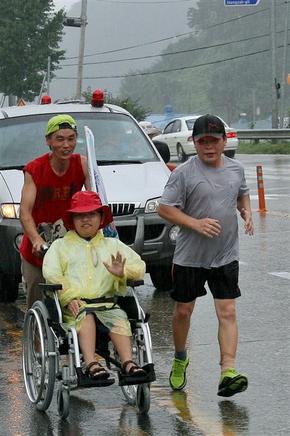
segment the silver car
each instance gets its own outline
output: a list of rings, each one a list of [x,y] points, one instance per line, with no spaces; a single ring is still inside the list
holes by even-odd
[[[161,134],[154,137],[154,140],[162,141],[168,145],[170,151],[171,159],[183,162],[191,155],[197,154],[196,152],[192,138],[192,133],[194,122],[201,115],[187,115],[189,116],[178,117],[171,120],[164,128]],[[221,119],[225,126],[227,138],[227,143],[225,147],[225,155],[232,158],[234,157],[238,146],[238,139],[236,130],[230,127]]]

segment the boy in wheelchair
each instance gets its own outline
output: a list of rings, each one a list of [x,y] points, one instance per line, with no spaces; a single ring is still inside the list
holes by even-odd
[[[122,373],[128,377],[132,376],[137,383],[146,383],[147,375],[145,371],[132,361],[131,328],[126,313],[117,305],[114,296],[119,295],[125,295],[127,291],[127,280],[138,280],[143,279],[145,271],[145,264],[141,259],[139,255],[116,238],[105,238],[100,230],[113,220],[109,206],[102,205],[97,193],[89,191],[81,191],[73,195],[71,202],[71,207],[67,212],[64,218],[66,228],[70,229],[63,238],[54,241],[45,255],[43,265],[43,275],[48,283],[59,283],[63,286],[59,294],[59,298],[63,313],[64,322],[76,328],[85,366],[85,373],[94,380],[106,380],[110,374],[95,358],[97,331],[98,322],[107,329],[109,336],[117,351],[122,364]]]

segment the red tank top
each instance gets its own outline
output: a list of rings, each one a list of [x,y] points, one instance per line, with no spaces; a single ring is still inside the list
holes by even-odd
[[[62,217],[65,211],[70,208],[70,202],[72,195],[76,192],[81,190],[85,181],[85,177],[81,163],[81,158],[79,154],[72,154],[69,167],[64,175],[60,176],[55,174],[51,167],[49,158],[50,154],[48,153],[28,163],[24,168],[24,172],[28,172],[32,177],[37,189],[36,197],[32,213],[36,226],[42,222],[53,223]],[[24,259],[37,266],[42,266],[42,260],[32,254],[32,245],[27,235],[25,233],[20,248],[20,252]]]

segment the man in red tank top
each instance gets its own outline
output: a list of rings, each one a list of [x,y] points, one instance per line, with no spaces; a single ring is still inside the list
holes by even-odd
[[[24,231],[24,236],[20,248],[22,272],[26,284],[27,298],[27,305],[29,309],[35,301],[42,298],[37,284],[44,281],[42,274],[42,246],[46,242],[39,233],[37,228],[39,224],[44,223],[54,224],[56,221],[63,228],[62,222],[60,220],[65,210],[69,208],[71,198],[74,193],[81,190],[83,186],[90,189],[86,158],[78,154],[73,154],[76,146],[77,134],[77,128],[75,120],[69,115],[65,114],[53,116],[48,122],[45,137],[51,151],[28,163],[24,168],[24,180],[20,208],[20,218]]]

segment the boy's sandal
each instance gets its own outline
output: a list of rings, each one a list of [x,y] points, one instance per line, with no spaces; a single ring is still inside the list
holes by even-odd
[[[92,379],[97,380],[103,380],[109,378],[110,374],[109,373],[99,362],[95,361],[89,363],[86,367],[85,373]]]
[[[123,375],[130,376],[139,377],[143,377],[147,375],[146,371],[138,366],[134,361],[130,360],[126,361],[125,361],[122,366],[122,371]],[[132,364],[132,365],[129,370],[127,370],[127,366],[130,364]]]

